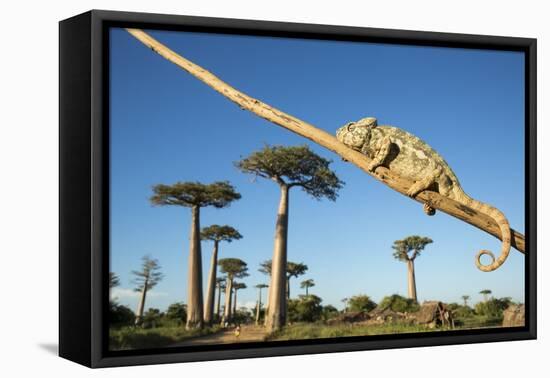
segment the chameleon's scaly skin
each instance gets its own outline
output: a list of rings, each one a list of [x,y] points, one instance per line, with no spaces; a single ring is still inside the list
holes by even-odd
[[[464,192],[455,174],[442,157],[426,143],[419,138],[401,129],[391,126],[378,126],[375,118],[370,117],[348,123],[337,130],[336,135],[338,140],[347,146],[361,152],[373,160],[368,169],[373,172],[378,166],[385,166],[398,175],[415,182],[407,192],[409,196],[414,197],[421,192],[428,189],[437,192],[441,195],[456,201],[468,207],[492,217],[499,226],[502,238],[501,255],[497,258],[489,251],[481,249],[476,256],[476,266],[483,271],[492,271],[501,266],[509,255],[511,244],[511,230],[507,219],[501,211],[489,205],[473,199]],[[486,265],[481,264],[480,257],[487,254],[492,260],[490,264]],[[433,215],[436,211],[426,203],[423,210],[429,215]]]

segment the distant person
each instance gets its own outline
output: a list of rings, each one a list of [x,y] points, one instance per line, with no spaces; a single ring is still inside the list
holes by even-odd
[[[240,335],[241,331],[241,328],[239,324],[237,324],[237,325],[234,332],[236,338],[238,339]]]

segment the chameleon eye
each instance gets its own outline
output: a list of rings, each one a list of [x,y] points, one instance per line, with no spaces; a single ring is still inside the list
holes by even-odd
[[[352,132],[355,128],[354,124],[352,123],[350,123],[347,127],[347,131],[350,132]]]

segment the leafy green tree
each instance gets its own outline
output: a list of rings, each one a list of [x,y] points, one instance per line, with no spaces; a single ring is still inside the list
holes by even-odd
[[[147,255],[142,258],[142,266],[140,271],[132,271],[132,273],[135,277],[133,282],[136,286],[134,290],[141,293],[135,323],[137,325],[141,324],[146,298],[147,292],[159,283],[162,279],[163,275],[160,271],[161,268],[157,259],[153,259]]]
[[[269,286],[265,284],[258,284],[254,287],[258,289],[258,298],[256,308],[256,315],[255,322],[257,326],[259,324],[261,309],[262,311],[262,289],[266,288]]]
[[[135,313],[129,308],[123,305],[121,305],[111,300],[109,311],[109,325],[116,327],[133,325],[135,322]]]
[[[312,279],[308,279],[303,281],[302,281],[300,285],[301,288],[305,289],[305,294],[306,296],[310,293],[308,293],[308,289],[315,286],[314,280]]]
[[[322,319],[325,320],[331,319],[339,314],[339,312],[337,308],[331,305],[325,305],[327,306],[322,306]]]
[[[143,316],[142,323],[142,327],[145,328],[157,328],[160,324],[164,315],[159,309],[153,308],[149,308],[145,313]]]
[[[477,303],[474,310],[476,314],[484,316],[491,318],[503,318],[503,311],[510,306],[514,302],[508,297],[503,298],[491,298],[486,301]]]
[[[485,303],[486,302],[488,301],[488,294],[489,296],[492,292],[492,291],[488,289],[484,289],[479,292],[479,293],[483,295]]]
[[[188,273],[188,307],[186,328],[203,328],[202,268],[202,262],[200,239],[200,209],[206,207],[223,208],[229,206],[232,202],[241,198],[241,196],[232,185],[225,181],[221,181],[210,184],[203,184],[199,182],[178,182],[172,185],[157,184],[153,188],[154,195],[149,199],[153,205],[162,206],[180,206],[190,208],[192,217],[191,222]]]
[[[166,314],[166,318],[170,320],[175,321],[179,324],[183,324],[185,321],[187,317],[187,307],[184,303],[180,302],[178,302],[171,304],[167,309]]]
[[[415,277],[414,264],[415,259],[418,257],[427,245],[433,242],[430,238],[413,235],[400,240],[396,240],[392,247],[394,251],[393,255],[396,259],[407,263],[408,273],[408,295],[410,299],[417,301],[417,297]]]
[[[280,187],[280,198],[277,216],[273,256],[273,273],[271,277],[268,312],[266,319],[266,325],[269,331],[280,329],[286,322],[285,274],[287,267],[287,243],[288,227],[289,191],[294,187],[299,187],[314,198],[319,199],[324,197],[334,201],[337,197],[337,191],[344,185],[329,167],[330,161],[323,158],[314,153],[306,146],[285,147],[281,146],[267,146],[262,149],[235,163],[242,172],[271,180]]]
[[[292,299],[288,301],[288,315],[289,321],[294,322],[314,322],[322,319],[323,309],[321,305],[321,298],[312,294],[307,296],[303,295],[299,295],[298,299]]]
[[[378,305],[373,301],[372,301],[370,297],[366,295],[357,295],[350,298],[348,302],[349,310],[355,312],[368,312],[374,309]]]
[[[217,265],[219,243],[223,241],[230,243],[234,240],[242,239],[242,235],[233,227],[226,225],[221,226],[219,225],[212,225],[201,230],[201,240],[208,240],[214,243],[208,280],[205,306],[204,307],[204,322],[210,326],[213,320],[216,279]]]
[[[384,310],[388,309],[397,312],[417,312],[420,308],[416,300],[410,298],[406,298],[397,294],[392,294],[394,295],[384,297],[381,301],[378,306],[379,309]]]
[[[247,265],[243,260],[236,258],[225,258],[218,261],[218,265],[222,273],[226,274],[226,284],[225,301],[224,312],[221,323],[222,325],[232,320],[232,292],[233,288],[234,280],[238,278],[243,278],[249,275]]]

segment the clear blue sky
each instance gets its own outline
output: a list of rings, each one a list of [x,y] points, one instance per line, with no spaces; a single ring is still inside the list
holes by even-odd
[[[425,215],[420,204],[398,194],[324,148],[241,109],[193,77],[151,51],[120,28],[111,30],[111,270],[120,275],[119,301],[135,309],[137,298],[130,292],[131,270],[138,269],[142,255],[149,254],[158,259],[166,276],[149,297],[145,306],[163,309],[175,301],[186,302],[188,241],[190,225],[190,209],[178,207],[152,207],[148,201],[155,183],[230,180],[243,197],[226,209],[203,209],[200,225],[230,224],[243,234],[243,240],[220,245],[220,257],[236,257],[248,262],[251,275],[243,280],[250,288],[239,292],[239,302],[251,304],[256,300],[255,284],[268,282],[268,278],[257,271],[260,262],[271,258],[279,188],[271,182],[241,174],[232,163],[267,144],[295,145],[307,144],[321,156],[334,160],[331,166],[346,184],[336,202],[314,200],[296,187],[291,191],[288,259],[309,265],[307,274],[292,281],[291,290],[293,296],[300,292],[299,281],[312,277],[317,285],[309,291],[341,309],[341,298],[367,293],[377,302],[386,294],[407,294],[406,265],[392,258],[392,241],[414,234],[431,237],[434,241],[416,261],[418,300],[460,301],[460,295],[468,294],[476,303],[481,289],[491,289],[494,295],[524,301],[524,256],[513,249],[506,263],[495,272],[485,273],[476,269],[473,258],[480,248],[500,252],[500,241],[442,212],[431,218]],[[398,126],[424,139],[448,161],[468,194],[503,210],[514,228],[524,233],[524,55],[517,52],[459,49],[157,31],[149,31],[154,37],[244,92],[332,133],[342,124],[368,116],[378,117],[379,123]],[[203,276],[206,282],[212,244],[203,242]]]

